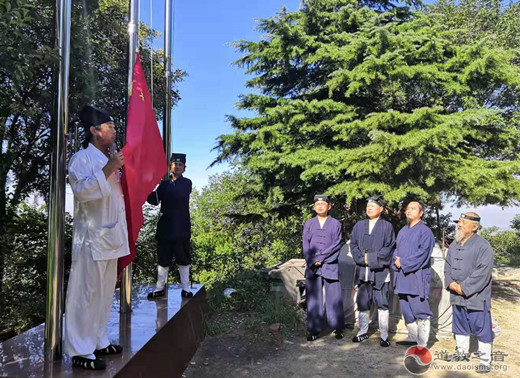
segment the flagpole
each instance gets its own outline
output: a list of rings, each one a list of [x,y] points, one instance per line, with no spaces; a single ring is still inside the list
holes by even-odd
[[[56,38],[60,59],[53,79],[56,84],[51,127],[51,143],[52,147],[50,167],[49,193],[48,234],[47,284],[46,317],[44,339],[44,359],[47,364],[61,359],[62,349],[63,304],[64,259],[64,230],[65,208],[65,177],[66,155],[66,136],[68,125],[68,94],[70,53],[71,0],[56,0]]]
[[[171,96],[172,78],[172,44],[174,11],[173,0],[165,0],[165,34],[164,41],[166,86],[165,103],[163,123],[163,141],[165,153],[167,161],[167,166],[171,155],[171,120],[172,100]],[[169,179],[169,168],[168,170],[165,179]]]
[[[128,52],[129,63],[128,78],[128,104],[130,98],[132,87],[133,75],[136,57],[136,53],[138,48],[138,24],[139,0],[130,0],[129,9],[129,16],[128,33],[129,37]],[[132,263],[129,263],[123,270],[121,277],[120,288],[120,313],[127,313],[131,312],[131,302],[132,280]]]

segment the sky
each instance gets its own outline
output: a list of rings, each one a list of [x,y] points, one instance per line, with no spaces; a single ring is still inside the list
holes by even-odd
[[[232,132],[225,115],[243,116],[247,114],[234,108],[240,94],[250,93],[251,89],[244,87],[248,78],[243,70],[232,64],[241,56],[230,44],[235,41],[244,40],[258,41],[262,36],[256,29],[257,24],[256,19],[273,17],[284,5],[290,11],[296,11],[300,5],[300,0],[174,0],[173,67],[186,71],[188,76],[177,86],[182,99],[172,110],[172,152],[187,153],[187,168],[185,176],[191,179],[196,188],[201,189],[208,183],[209,177],[230,168],[227,164],[219,164],[212,168],[208,168],[217,156],[217,152],[212,150],[216,144],[216,138],[220,135]],[[142,0],[140,7],[140,21],[150,25],[150,1],[153,7],[151,26],[162,34],[157,40],[155,46],[162,49],[164,45],[163,37],[165,0]],[[520,208],[501,209],[495,205],[477,209],[483,218],[483,226],[488,227],[495,225],[506,230],[515,214],[520,214]],[[444,213],[450,212],[455,216],[466,210],[446,206]]]
[[[273,17],[284,5],[291,11],[297,10],[301,0],[221,0],[217,1],[203,0],[196,1],[184,0],[176,0],[174,6],[173,66],[187,72],[188,76],[178,87],[182,99],[172,111],[172,152],[187,153],[187,169],[185,175],[193,181],[194,186],[200,189],[208,183],[209,176],[227,169],[228,164],[220,164],[210,169],[207,167],[217,158],[217,152],[212,150],[216,144],[216,138],[220,135],[233,132],[226,120],[227,115],[245,115],[234,107],[240,95],[251,91],[244,86],[248,78],[243,71],[232,64],[241,56],[230,44],[239,40],[259,40],[261,34],[255,30],[257,23],[255,19]],[[140,21],[150,25],[150,1],[153,6],[152,27],[163,33],[165,0],[141,0]],[[162,49],[165,42],[160,37],[155,45]]]

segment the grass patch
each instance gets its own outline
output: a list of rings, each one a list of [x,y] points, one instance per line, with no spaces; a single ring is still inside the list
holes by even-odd
[[[288,335],[305,329],[303,312],[294,304],[285,298],[270,292],[270,280],[254,271],[244,271],[222,282],[213,283],[208,289],[208,300],[210,308],[210,313],[205,326],[206,334],[214,336],[241,327],[259,337],[266,334],[267,327],[272,324],[281,324],[281,334]],[[226,288],[232,288],[237,291],[227,297],[223,294]]]

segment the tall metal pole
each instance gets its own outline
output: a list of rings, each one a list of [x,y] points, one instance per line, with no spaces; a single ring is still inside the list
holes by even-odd
[[[129,64],[128,77],[128,99],[130,98],[132,87],[133,76],[136,54],[138,47],[138,24],[139,0],[130,0],[129,7],[129,15],[128,34],[129,38],[128,51]],[[121,277],[120,290],[120,313],[126,313],[131,312],[131,301],[132,279],[132,262],[124,269]]]
[[[45,361],[51,363],[61,358],[62,348],[63,288],[64,274],[64,229],[65,207],[65,177],[66,155],[66,136],[68,125],[68,101],[70,30],[71,20],[71,0],[56,0],[56,43],[58,47],[60,59],[58,69],[54,77],[57,82],[53,107],[53,115],[51,127],[51,137],[52,149],[50,167],[48,233],[47,286],[46,315],[44,342],[44,355]]]
[[[171,120],[172,100],[171,96],[172,78],[172,48],[173,26],[174,11],[173,0],[165,0],[165,27],[164,48],[165,58],[166,92],[163,126],[163,141],[166,157],[168,163],[171,153]],[[167,177],[169,177],[169,171],[168,169]]]

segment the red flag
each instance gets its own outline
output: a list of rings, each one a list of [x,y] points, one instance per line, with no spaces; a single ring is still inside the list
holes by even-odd
[[[125,202],[130,251],[130,255],[120,258],[118,262],[118,274],[136,258],[136,242],[141,227],[144,221],[142,207],[149,195],[167,172],[167,163],[162,141],[149,93],[139,55],[137,53],[133,76],[133,82],[128,111],[125,146],[122,150],[125,161],[123,168],[122,186]]]

